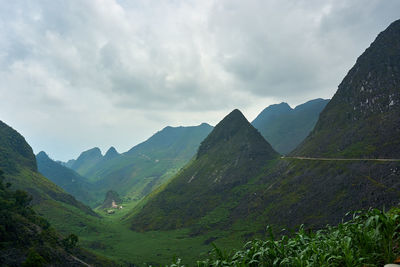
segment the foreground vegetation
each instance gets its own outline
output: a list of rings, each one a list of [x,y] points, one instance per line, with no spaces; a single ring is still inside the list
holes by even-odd
[[[328,226],[324,229],[315,232],[306,230],[303,226],[289,237],[285,234],[277,241],[269,227],[270,236],[266,241],[256,240],[246,243],[242,250],[226,252],[215,246],[208,259],[196,262],[198,266],[322,266],[381,266],[385,264],[395,262],[400,253],[400,221],[399,210],[393,210],[389,212],[384,212],[376,209],[372,209],[364,213],[358,212],[353,215],[352,220],[340,224],[334,227]],[[179,258],[171,267],[184,266]]]
[[[37,214],[32,208],[30,204],[32,198],[27,192],[20,190],[15,191],[10,189],[11,183],[4,183],[4,178],[2,170],[0,170],[0,266],[46,266],[50,265],[59,266],[74,266],[85,265],[84,261],[100,266],[111,266],[115,263],[100,256],[98,256],[78,247],[78,237],[72,233],[64,237],[55,230],[47,220]]]

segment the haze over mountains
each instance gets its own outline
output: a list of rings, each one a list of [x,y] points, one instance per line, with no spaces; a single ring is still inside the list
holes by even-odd
[[[33,196],[33,208],[65,235],[72,230],[82,234],[85,247],[118,260],[126,265],[147,262],[164,263],[166,256],[162,254],[188,253],[193,250],[207,252],[204,246],[212,242],[234,244],[253,238],[265,238],[267,225],[272,227],[274,233],[280,233],[281,228],[295,229],[304,224],[309,229],[318,229],[327,224],[338,224],[350,211],[373,208],[391,208],[399,205],[400,179],[400,19],[391,24],[358,59],[341,83],[331,101],[316,99],[292,109],[285,103],[267,107],[251,124],[237,108],[223,118],[214,128],[206,123],[190,127],[166,127],[144,142],[121,154],[112,147],[103,156],[99,148],[88,149],[76,159],[63,164],[53,161],[44,151],[34,156],[31,148],[22,135],[0,121],[0,169],[4,171],[5,181],[11,183],[11,189],[24,189]],[[124,204],[124,200],[131,206],[107,214],[102,209],[113,208],[112,203]],[[1,197],[6,196],[7,203],[18,204],[17,197],[8,197],[5,188],[0,185]],[[144,248],[151,251],[144,260],[137,253]],[[78,200],[97,206],[104,205],[95,212]],[[27,257],[26,247],[21,261]],[[161,247],[162,253],[152,253]],[[27,222],[31,229],[37,227]],[[70,195],[75,194],[79,200]]]
[[[272,147],[278,152],[284,155],[290,152],[298,146],[311,131],[314,127],[318,119],[320,113],[329,101],[324,99],[316,99],[297,106],[293,109],[286,103],[283,102],[279,104],[273,105],[266,108],[252,121],[252,125],[260,132],[267,141],[271,143]]]
[[[140,199],[165,182],[195,155],[201,142],[213,128],[204,122],[201,126],[191,127],[167,127],[157,133],[146,141],[136,146],[124,153],[119,154],[113,146],[103,156],[99,148],[95,147],[81,153],[77,159],[70,160],[66,163],[59,163],[77,173],[64,174],[59,177],[55,174],[61,174],[61,169],[58,163],[52,163],[55,170],[51,171],[49,166],[43,167],[45,157],[38,158],[39,167],[44,175],[79,199],[92,206],[100,204],[107,190],[115,190],[128,198]],[[272,145],[279,148],[282,155],[290,151],[303,140],[315,124],[320,112],[329,100],[316,99],[300,105],[293,109],[286,103],[270,106],[263,110],[252,123],[264,136],[266,140],[273,139]],[[78,180],[75,175],[81,176]],[[51,163],[47,160],[47,166]],[[82,179],[86,181],[82,185]]]
[[[337,224],[348,211],[372,207],[390,207],[398,203],[398,195],[400,191],[400,162],[337,161],[335,157],[344,156],[355,158],[399,158],[397,146],[400,140],[399,113],[398,104],[399,92],[398,73],[400,61],[400,21],[396,21],[380,34],[360,58],[344,79],[332,100],[322,112],[315,129],[292,154],[298,156],[317,157],[321,156],[332,159],[327,161],[302,160],[289,158],[268,163],[273,157],[256,153],[257,157],[247,156],[248,161],[242,166],[238,160],[242,151],[246,151],[260,138],[255,135],[243,137],[233,145],[228,141],[235,138],[230,135],[216,134],[216,130],[225,127],[226,131],[234,133],[241,126],[225,118],[214,130],[200,147],[196,160],[189,165],[164,188],[150,197],[141,209],[133,212],[132,216],[128,218],[132,224],[132,229],[139,231],[178,228],[197,223],[195,229],[235,228],[235,230],[258,232],[266,224],[292,228],[304,223],[310,226],[320,227],[328,223]],[[240,172],[241,168],[256,163],[250,170]],[[201,166],[201,158],[212,160]],[[196,196],[196,202],[203,204],[195,207],[192,196]],[[218,182],[224,185],[220,191],[216,190]],[[201,173],[206,171],[205,178],[201,178]],[[239,112],[234,110],[228,117]],[[196,179],[202,183],[195,185]],[[208,139],[215,140],[209,144]],[[214,150],[207,148],[219,147]]]

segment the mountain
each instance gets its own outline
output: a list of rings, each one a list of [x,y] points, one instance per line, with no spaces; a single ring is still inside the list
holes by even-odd
[[[364,158],[390,158],[399,159],[400,129],[399,95],[400,91],[400,20],[391,24],[385,31],[381,32],[373,43],[357,60],[354,66],[348,73],[339,86],[337,92],[321,113],[314,129],[304,141],[286,158],[282,158],[263,175],[256,180],[257,186],[248,186],[244,198],[232,210],[232,217],[247,218],[243,220],[243,225],[272,225],[277,229],[283,228],[290,229],[304,224],[308,227],[318,228],[328,224],[338,224],[347,212],[372,208],[390,208],[397,205],[400,191],[400,161],[388,161],[360,160]],[[299,159],[290,156],[311,157],[324,157],[324,159]],[[348,157],[354,160],[337,160]]]
[[[208,216],[214,217],[213,213],[225,204],[231,205],[235,190],[248,182],[252,178],[261,172],[262,167],[272,160],[276,159],[279,155],[251,124],[247,120],[239,110],[234,110],[219,123],[201,144],[194,160],[186,166],[163,188],[147,199],[142,209],[128,218],[132,225],[132,229],[141,231],[146,230],[173,229],[190,226],[204,219]]]
[[[27,143],[23,137],[14,130],[0,120],[0,168],[7,172],[11,174],[15,174],[19,172],[20,168],[23,167],[32,172],[36,172],[37,168],[36,161],[31,147]]]
[[[78,173],[83,176],[86,176],[89,170],[94,166],[100,161],[102,160],[103,156],[99,148],[95,147],[95,148],[90,149],[81,153],[79,157],[74,161],[70,161],[66,162],[67,166],[68,166],[70,162],[70,168],[77,172]]]
[[[120,155],[114,147],[110,147],[109,149],[104,156],[104,159],[108,160],[119,156]]]
[[[68,160],[67,162],[58,161],[60,164],[66,167],[71,168],[75,161],[77,160],[74,159],[70,159],[72,160]]]
[[[359,59],[340,85],[338,91],[321,113],[315,128],[301,145],[294,150],[293,155],[316,157],[322,156],[327,157],[322,159],[308,159],[292,157],[275,158],[267,155],[251,156],[245,150],[254,146],[246,144],[246,134],[237,136],[223,133],[233,133],[230,120],[224,119],[205,140],[200,147],[196,159],[183,168],[169,183],[149,196],[125,218],[135,231],[161,230],[181,228],[189,228],[191,235],[213,232],[213,241],[231,234],[236,238],[247,239],[253,237],[261,237],[266,234],[266,226],[270,225],[277,233],[281,228],[292,229],[304,224],[306,228],[320,228],[328,224],[336,224],[346,217],[347,212],[371,208],[388,208],[398,205],[398,197],[400,193],[400,161],[374,160],[364,160],[356,157],[398,158],[399,126],[398,94],[400,85],[397,65],[400,57],[400,21],[396,21],[383,31]],[[338,160],[337,157],[353,156],[353,160]],[[274,108],[290,111],[284,104]],[[348,109],[349,103],[359,104]],[[359,84],[358,90],[354,90],[354,84]],[[360,89],[362,80],[365,88]],[[376,91],[379,96],[371,97]],[[261,147],[261,142],[253,142]],[[242,158],[243,152],[249,156]],[[382,142],[380,147],[376,140]],[[354,144],[358,146],[356,151]]]
[[[74,234],[64,238],[52,228],[48,221],[36,213],[29,205],[32,198],[24,191],[19,190],[15,191],[9,189],[3,182],[4,179],[2,170],[0,173],[0,207],[0,261],[2,266],[88,266],[83,260],[91,264],[98,266],[105,266],[116,265],[114,263],[99,257],[76,246],[78,239]]]
[[[316,99],[297,106],[293,109],[286,103],[282,102],[281,104],[272,105],[266,108],[253,120],[252,124],[272,146],[275,150],[284,155],[286,155],[294,149],[304,140],[314,127],[318,119],[320,113],[329,101],[324,99]]]
[[[33,198],[32,204],[35,211],[42,215],[53,224],[58,227],[65,229],[65,217],[73,224],[85,225],[84,221],[95,219],[98,215],[85,205],[78,201],[55,184],[44,177],[44,176],[37,172],[36,161],[35,157],[31,148],[22,135],[4,123],[0,121],[0,169],[4,172],[5,182],[11,183],[11,189],[15,190],[17,189],[27,191]]]
[[[92,186],[86,179],[74,171],[49,158],[45,152],[42,151],[36,155],[38,170],[41,174],[59,186],[67,192],[72,195],[78,200],[88,205],[92,205],[95,201],[94,197],[91,192]]]
[[[212,129],[210,125],[204,123],[198,126],[182,127],[166,127],[152,136],[144,142],[137,145],[125,153],[119,154],[112,147],[101,160],[98,159],[99,152],[96,152],[96,159],[97,163],[86,169],[86,176],[89,180],[94,182],[94,186],[93,190],[97,192],[97,198],[102,200],[107,191],[113,190],[119,193],[122,197],[126,197],[134,199],[139,199],[151,192],[151,191],[164,183],[194,156],[202,140],[209,134]]]
[[[400,20],[394,22],[384,31],[380,33],[368,49],[358,58],[356,63],[351,69],[341,83],[331,101],[321,113],[320,118],[314,129],[304,141],[292,154],[298,156],[321,157],[370,158],[400,158]]]

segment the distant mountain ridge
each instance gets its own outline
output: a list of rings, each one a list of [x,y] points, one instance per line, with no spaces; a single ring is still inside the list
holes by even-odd
[[[43,151],[40,151],[36,156],[37,163],[38,167],[38,171],[42,174],[47,178],[59,186],[72,195],[77,199],[89,205],[93,205],[95,201],[94,197],[91,191],[93,186],[83,177],[71,169],[64,166],[59,163],[54,161]]]
[[[304,140],[314,127],[318,119],[320,113],[329,101],[328,99],[314,99],[297,106],[293,109],[285,102],[278,104],[272,105],[264,109],[252,122],[252,124],[272,146],[275,150],[284,155],[289,153],[294,149]]]
[[[102,201],[107,191],[113,190],[122,196],[138,199],[146,195],[165,182],[192,158],[196,153],[201,141],[206,137],[213,127],[205,123],[196,126],[182,127],[174,127],[168,126],[156,133],[147,140],[133,147],[127,152],[120,154],[112,146],[103,157],[99,148],[94,148],[81,153],[78,159],[69,161],[72,165],[67,163],[72,169],[76,168],[77,172],[84,176],[90,181],[94,183],[93,191],[97,191],[96,199]]]
[[[94,148],[90,149],[83,152],[80,155],[77,159],[73,161],[68,161],[73,164],[71,164],[70,168],[74,170],[83,176],[86,176],[90,169],[94,167],[99,161],[103,159],[103,156],[100,149],[97,147]]]

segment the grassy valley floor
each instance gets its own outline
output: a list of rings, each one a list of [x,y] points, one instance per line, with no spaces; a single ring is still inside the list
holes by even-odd
[[[241,248],[244,241],[242,232],[233,233],[225,231],[215,231],[202,235],[192,236],[190,229],[184,229],[165,231],[135,232],[129,229],[129,225],[123,223],[122,219],[138,202],[123,203],[124,208],[120,210],[115,210],[115,214],[107,214],[105,210],[97,209],[96,211],[102,218],[92,218],[82,213],[80,217],[71,216],[67,214],[54,216],[50,221],[54,227],[64,234],[75,233],[79,238],[79,245],[95,253],[106,257],[124,265],[134,264],[139,266],[156,265],[163,265],[171,263],[175,257],[181,258],[183,263],[191,265],[195,264],[197,260],[207,258],[212,248],[211,242],[215,242],[216,245],[228,250]],[[68,224],[64,223],[68,220]]]
[[[268,233],[260,231],[270,223],[275,231],[283,227],[287,229],[298,229],[300,223],[288,228],[284,225],[273,221],[271,216],[263,212],[267,206],[260,201],[260,207],[265,207],[257,212],[257,207],[252,207],[243,218],[250,214],[257,216],[246,220],[237,220],[229,230],[219,226],[213,230],[208,229],[204,231],[200,230],[200,234],[194,235],[193,229],[186,228],[176,230],[160,231],[135,232],[130,229],[129,220],[122,220],[138,205],[139,201],[124,202],[122,210],[116,209],[114,214],[109,214],[104,210],[99,209],[95,210],[101,218],[86,215],[82,211],[78,216],[70,214],[56,214],[47,217],[55,228],[66,235],[73,233],[80,237],[80,245],[96,253],[107,257],[124,265],[133,264],[140,266],[151,264],[156,266],[171,263],[175,257],[182,259],[182,263],[192,266],[199,260],[208,258],[214,242],[222,250],[241,249],[244,243],[250,239],[259,238],[263,240],[268,238]],[[283,200],[275,197],[286,191],[285,187],[302,189],[295,186],[299,175],[305,185],[313,185],[318,184],[319,174],[328,170],[332,177],[327,176],[328,181],[336,181],[337,173],[341,173],[345,177],[353,175],[351,171],[355,163],[364,168],[367,176],[357,179],[353,178],[348,181],[351,185],[345,188],[352,188],[367,184],[370,191],[384,190],[386,196],[390,194],[398,194],[392,188],[386,189],[385,184],[387,179],[370,181],[374,177],[386,177],[382,171],[397,169],[399,165],[395,162],[352,162],[332,161],[332,162],[283,158],[277,161],[277,166],[284,164],[291,173],[285,173],[285,179],[280,179],[278,184],[274,178],[268,183],[263,183],[274,200],[286,205],[285,209],[289,209],[293,194],[297,195],[301,191],[284,194],[286,196]],[[244,188],[246,192],[256,192],[254,188],[260,188],[257,178],[252,186],[252,182]],[[299,174],[304,172],[304,167],[309,167],[315,171],[303,177]],[[337,200],[341,191],[337,189],[330,199]],[[217,214],[213,211],[212,216],[215,220],[224,214]],[[302,221],[310,220],[307,225],[316,218],[304,217]],[[354,210],[354,206],[345,207],[346,212]],[[303,203],[296,198],[292,199],[296,205]],[[338,217],[343,216],[343,212],[334,216]],[[379,174],[375,174],[375,170],[382,170]],[[311,187],[308,191],[318,191]],[[297,209],[304,211],[304,207]],[[209,221],[205,225],[213,224]],[[362,206],[355,209],[364,209]],[[360,176],[359,170],[356,177]],[[343,199],[344,203],[350,202]],[[309,203],[309,199],[304,201]]]

